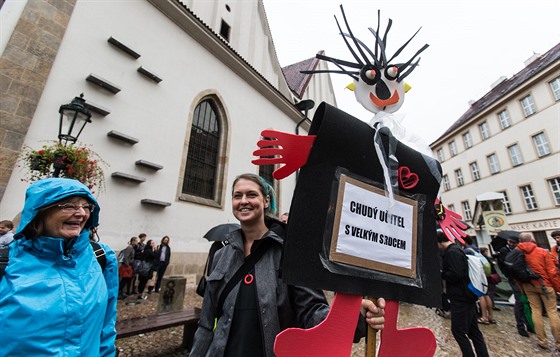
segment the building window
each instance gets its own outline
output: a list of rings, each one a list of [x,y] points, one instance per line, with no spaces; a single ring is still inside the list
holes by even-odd
[[[560,177],[556,177],[548,180],[549,186],[553,195],[554,202],[556,206],[560,206]]]
[[[448,175],[444,175],[443,178],[444,189],[445,191],[449,191],[451,189],[450,184],[449,178]]]
[[[546,155],[550,154],[550,149],[548,143],[548,141],[543,131],[538,134],[533,136],[533,141],[537,150],[539,158],[540,157],[542,157]]]
[[[437,150],[438,159],[441,163],[442,162],[446,159],[445,158],[444,150],[441,148]]]
[[[487,123],[486,121],[480,124],[479,123],[479,128],[482,139],[485,140],[489,138],[490,136],[490,131]]]
[[[448,210],[455,212],[454,205],[452,204],[450,204],[447,206]]]
[[[498,113],[498,116],[502,130],[510,127],[511,125],[511,120],[508,111],[504,109]]]
[[[263,178],[269,183],[275,187],[274,185],[273,176],[272,175],[275,169],[275,165],[260,165],[259,168],[259,175]],[[270,156],[261,156],[261,158],[274,158],[274,155]],[[272,140],[272,138],[267,137],[263,137],[263,140]],[[272,148],[275,146],[267,146],[267,147]]]
[[[479,168],[477,162],[473,162],[469,164],[473,181],[477,181],[481,179],[480,174]]]
[[[215,108],[214,103],[210,100],[205,100],[198,104],[193,113],[193,120],[189,142],[187,157],[182,188],[182,193],[199,197],[211,200],[217,200],[216,196],[218,177],[218,165],[220,134],[220,127],[218,119],[218,113]]]
[[[520,148],[518,144],[514,144],[510,146],[509,145],[508,150],[512,164],[513,166],[517,166],[523,164],[523,160],[522,155]]]
[[[463,215],[465,220],[472,220],[472,214],[470,208],[470,206],[468,201],[463,201],[461,202],[463,210]]]
[[[550,86],[553,92],[554,97],[556,101],[559,101],[560,99],[560,77],[558,77],[556,78],[550,82]]]
[[[488,156],[487,155],[488,165],[489,163],[490,172],[493,174],[495,174],[500,172],[500,166],[496,154],[492,154]]]
[[[455,169],[455,174],[458,187],[459,186],[463,186],[464,184],[464,180],[461,169],[457,169],[456,171]]]
[[[467,149],[472,147],[473,145],[472,140],[472,136],[471,138],[470,132],[467,132],[463,134],[463,139],[465,148]]]
[[[220,32],[220,36],[223,37],[228,43],[230,40],[230,35],[231,27],[223,20],[221,21]]]
[[[533,193],[532,189],[530,185],[525,185],[527,186],[522,186],[520,187],[525,204],[526,209],[529,210],[536,210],[538,207],[536,201],[536,199]]]
[[[457,155],[457,147],[455,141],[451,141],[449,144],[450,155],[453,157]]]
[[[509,199],[505,190],[499,193],[501,193],[503,194],[503,198],[502,203],[503,201],[504,210],[506,214],[510,214],[512,213],[511,206]]]
[[[528,117],[533,114],[536,113],[536,107],[531,95],[527,95],[527,96],[520,100],[522,106],[525,117]]]

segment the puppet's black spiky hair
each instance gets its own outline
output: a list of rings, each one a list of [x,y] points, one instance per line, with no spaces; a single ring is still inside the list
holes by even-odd
[[[356,63],[343,60],[323,55],[317,54],[316,58],[330,62],[341,70],[321,70],[301,71],[301,73],[309,74],[320,73],[337,73],[349,75],[355,80],[359,80],[360,70],[365,66],[375,65],[379,68],[386,68],[389,63],[398,56],[416,35],[420,30],[419,28],[411,38],[400,47],[390,59],[387,59],[386,51],[387,41],[387,35],[392,25],[392,20],[388,19],[388,24],[382,39],[379,32],[380,22],[380,10],[378,10],[378,21],[377,30],[369,29],[376,38],[375,47],[375,54],[361,41],[354,36],[349,25],[342,5],[340,5],[343,18],[348,33],[343,32],[339,22],[335,15],[335,20],[341,35],[350,52],[356,61]],[[400,82],[413,71],[418,64],[421,58],[413,62],[419,54],[430,46],[426,43],[422,48],[417,51],[414,56],[404,63],[397,65],[399,75],[397,81]],[[347,39],[350,38],[355,47],[355,49]],[[373,61],[373,64],[365,53],[367,52]]]

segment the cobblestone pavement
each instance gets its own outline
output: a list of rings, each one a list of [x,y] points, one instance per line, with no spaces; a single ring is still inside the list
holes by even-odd
[[[518,335],[516,331],[512,306],[499,306],[502,311],[495,311],[495,318],[499,323],[490,325],[480,325],[490,351],[490,355],[494,357],[517,357],[550,356],[560,357],[560,352],[556,352],[550,334],[547,321],[545,328],[549,336],[549,345],[550,351],[544,351],[537,346],[537,338],[533,333],[529,338]],[[188,352],[180,347],[182,336],[182,327],[178,327],[117,340],[116,344],[120,351],[120,357],[141,357],[188,356]],[[435,314],[435,310],[420,306],[402,303],[400,309],[398,328],[403,328],[421,326],[431,329],[435,334],[437,341],[436,357],[461,356],[460,350],[450,331],[450,321]],[[148,300],[136,300],[136,296],[131,296],[126,300],[118,301],[118,318],[123,319],[138,316],[144,316],[156,313],[158,294],[151,294]],[[202,299],[194,292],[195,285],[188,285],[186,289],[184,307],[201,306]],[[352,357],[361,357],[365,356],[364,347],[364,341],[353,346]],[[126,304],[137,301],[142,301],[136,305]]]

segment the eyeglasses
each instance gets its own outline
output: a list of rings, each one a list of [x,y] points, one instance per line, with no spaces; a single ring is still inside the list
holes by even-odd
[[[88,204],[80,205],[72,203],[67,203],[65,204],[58,204],[57,207],[66,213],[74,213],[78,211],[81,207],[86,213],[92,213],[95,209],[95,205],[93,204]]]

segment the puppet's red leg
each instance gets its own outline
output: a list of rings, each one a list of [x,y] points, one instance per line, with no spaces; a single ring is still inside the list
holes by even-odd
[[[330,311],[326,319],[318,325],[310,329],[289,328],[277,335],[274,347],[274,351],[277,357],[330,356],[350,356],[352,348],[353,339],[361,307],[362,297],[357,295],[352,295],[337,293],[335,297]]]

